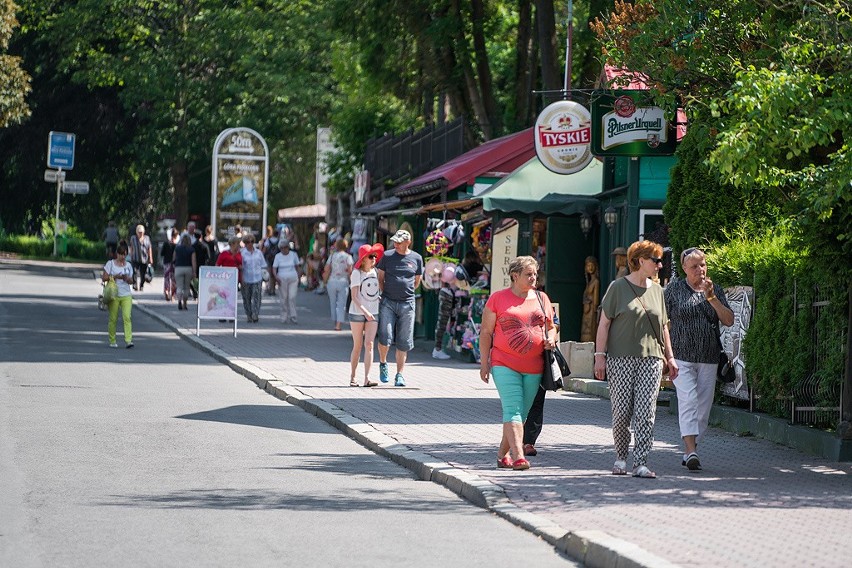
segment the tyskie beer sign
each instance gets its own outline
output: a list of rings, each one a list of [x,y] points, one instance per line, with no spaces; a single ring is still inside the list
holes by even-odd
[[[535,129],[535,146],[537,157],[546,168],[558,174],[571,174],[581,170],[587,166],[593,157],[590,146],[592,136],[591,125],[591,115],[585,107],[573,101],[558,101],[545,108],[537,118]]]

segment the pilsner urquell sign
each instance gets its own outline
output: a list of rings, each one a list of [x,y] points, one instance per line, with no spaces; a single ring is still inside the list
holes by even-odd
[[[676,151],[676,129],[666,118],[662,108],[653,106],[642,106],[642,101],[647,99],[648,91],[626,90],[597,93],[593,99],[591,108],[592,120],[592,129],[591,152],[597,156],[648,156],[671,155]]]

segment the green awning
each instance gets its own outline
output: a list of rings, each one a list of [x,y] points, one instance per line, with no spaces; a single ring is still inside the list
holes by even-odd
[[[602,192],[604,166],[599,160],[593,159],[588,166],[579,172],[567,175],[557,174],[548,170],[536,157],[532,159],[476,197],[483,199],[483,206],[486,211],[492,211],[571,215],[582,212],[599,203],[595,196]]]

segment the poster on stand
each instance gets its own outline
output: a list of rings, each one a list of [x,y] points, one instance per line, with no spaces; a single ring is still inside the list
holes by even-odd
[[[269,157],[268,147],[264,139],[255,130],[239,127],[225,130],[220,133],[214,145],[212,169],[211,224],[218,241],[225,241],[237,232],[237,226],[244,234],[250,232],[255,235],[262,235],[267,222],[266,215],[268,197]]]
[[[510,287],[512,282],[508,272],[510,263],[517,257],[518,246],[519,224],[516,219],[503,219],[493,232],[492,263],[490,289],[491,293]]]
[[[205,320],[233,320],[235,338],[237,329],[238,281],[238,269],[233,267],[217,267],[201,266],[199,270],[198,299],[198,317],[197,335],[200,330],[200,321]]]

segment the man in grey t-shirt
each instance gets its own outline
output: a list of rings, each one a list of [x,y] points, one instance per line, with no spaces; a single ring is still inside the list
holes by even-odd
[[[419,286],[424,270],[424,264],[422,256],[409,248],[411,243],[411,236],[408,231],[400,230],[391,239],[395,249],[383,256],[377,266],[378,279],[382,294],[379,310],[378,347],[380,357],[379,370],[379,377],[382,383],[389,382],[387,358],[392,343],[396,348],[396,371],[394,386],[405,387],[403,372],[408,353],[413,347],[415,307],[415,289]]]

